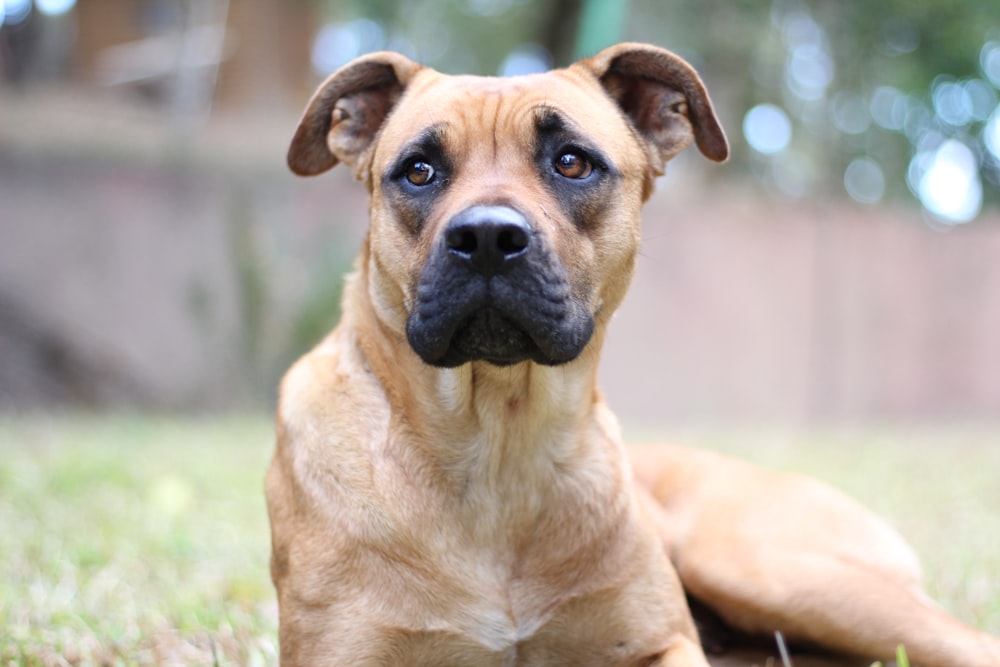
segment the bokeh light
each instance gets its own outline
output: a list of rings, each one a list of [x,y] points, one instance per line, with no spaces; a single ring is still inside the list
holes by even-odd
[[[870,112],[864,98],[860,95],[851,91],[840,91],[833,98],[830,109],[831,118],[836,128],[846,134],[862,134],[869,128],[871,120]]]
[[[386,39],[382,27],[376,22],[366,18],[362,18],[344,23],[328,23],[319,30],[314,40],[311,52],[311,62],[315,71],[322,75],[329,74],[348,62],[364,53],[380,50],[385,47]]]
[[[885,178],[882,167],[871,158],[865,157],[853,160],[846,169],[844,175],[844,186],[851,198],[860,203],[867,204],[876,204],[883,198],[885,191]]]
[[[1000,42],[996,41],[990,41],[985,43],[980,52],[980,66],[983,72],[986,76],[996,87],[1000,88]]]
[[[834,76],[833,60],[825,51],[812,45],[797,47],[793,50],[787,66],[787,79],[790,89],[800,98],[806,100],[817,100],[823,97]]]
[[[977,78],[967,81],[963,84],[971,104],[973,118],[978,121],[983,121],[988,118],[997,104],[997,91],[987,82]]]
[[[1000,106],[998,106],[987,123],[983,131],[983,141],[989,151],[993,156],[995,160],[1000,161]]]
[[[789,90],[802,100],[813,101],[821,99],[834,78],[835,68],[823,28],[805,11],[793,11],[786,15],[781,26],[782,34],[788,49],[785,78]]]
[[[922,143],[928,133],[936,128],[938,124],[933,110],[921,100],[907,96],[906,101],[906,112],[902,131],[911,144],[916,146]]]
[[[761,104],[750,109],[744,117],[743,126],[744,135],[749,145],[759,153],[768,154],[778,153],[786,148],[791,141],[792,127],[788,115],[781,108],[771,104]]]
[[[56,16],[64,14],[72,10],[76,4],[76,0],[35,0],[35,4],[38,10],[43,14],[51,16]]]
[[[5,24],[16,25],[21,23],[28,17],[31,12],[32,6],[31,0],[0,0],[0,26]]]
[[[917,154],[911,162],[908,179],[910,185],[927,211],[945,223],[953,224],[968,222],[978,214],[982,205],[982,186],[980,178],[978,161],[970,148],[958,140],[951,139],[944,141],[935,151],[924,151]]]
[[[940,119],[950,125],[960,127],[969,123],[973,116],[973,106],[971,98],[963,85],[958,82],[939,77],[932,90],[932,100],[935,112]]]
[[[909,18],[902,16],[896,16],[888,20],[883,27],[882,34],[884,51],[891,56],[898,56],[913,52],[919,47],[921,37],[919,28]]]
[[[874,122],[882,128],[893,131],[899,131],[903,129],[906,118],[908,105],[906,96],[897,89],[890,86],[880,86],[873,92],[869,106],[869,111]]]

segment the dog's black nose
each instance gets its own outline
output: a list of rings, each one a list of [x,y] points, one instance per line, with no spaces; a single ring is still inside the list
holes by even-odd
[[[443,236],[449,254],[471,265],[476,271],[488,275],[496,274],[511,261],[526,254],[530,245],[531,228],[523,215],[510,207],[478,205],[469,208],[455,216],[449,223]]]

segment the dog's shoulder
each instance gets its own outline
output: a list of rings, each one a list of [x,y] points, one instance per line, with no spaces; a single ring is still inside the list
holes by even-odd
[[[281,384],[278,405],[276,462],[286,477],[309,496],[320,495],[325,503],[342,494],[355,493],[370,486],[367,476],[370,443],[385,432],[389,409],[378,383],[364,364],[351,340],[351,333],[339,327],[312,350],[299,359],[285,375]]]
[[[357,350],[350,331],[344,327],[338,327],[318,345],[299,359],[286,373],[280,385],[278,408],[278,421],[298,433],[292,434],[296,439],[319,435],[328,437],[336,433],[339,440],[349,439],[352,433],[371,435],[373,429],[368,420],[378,420],[388,409],[381,387]],[[364,419],[367,423],[361,424],[358,419]]]

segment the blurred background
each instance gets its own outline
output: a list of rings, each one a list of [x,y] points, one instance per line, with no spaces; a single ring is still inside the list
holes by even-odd
[[[514,74],[561,66],[623,38],[663,45],[687,58],[703,74],[733,145],[733,158],[720,168],[690,150],[674,163],[645,211],[644,246],[635,287],[613,327],[601,375],[612,404],[627,424],[731,420],[811,422],[994,420],[1000,413],[1000,14],[994,0],[878,0],[867,2],[640,0],[621,2],[558,0],[238,0],[0,0],[0,410],[84,408],[197,412],[270,409],[282,370],[335,324],[342,276],[364,232],[367,202],[345,169],[313,179],[296,179],[284,167],[285,148],[309,94],[324,76],[355,56],[377,49],[395,49],[449,73]]]

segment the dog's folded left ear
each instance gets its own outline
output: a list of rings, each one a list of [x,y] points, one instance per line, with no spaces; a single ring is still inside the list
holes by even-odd
[[[377,51],[352,61],[328,77],[311,98],[297,128],[287,154],[288,165],[295,174],[306,176],[317,175],[330,169],[340,162],[353,166],[357,176],[361,177],[372,141],[411,78],[422,66],[397,53]]]
[[[729,154],[728,142],[714,111],[706,89],[697,73],[685,60],[665,49],[647,44],[621,43],[573,65],[588,70],[597,77],[608,93],[618,104],[647,142],[654,171],[661,174],[667,161],[695,141],[701,152],[712,161],[724,162]]]

